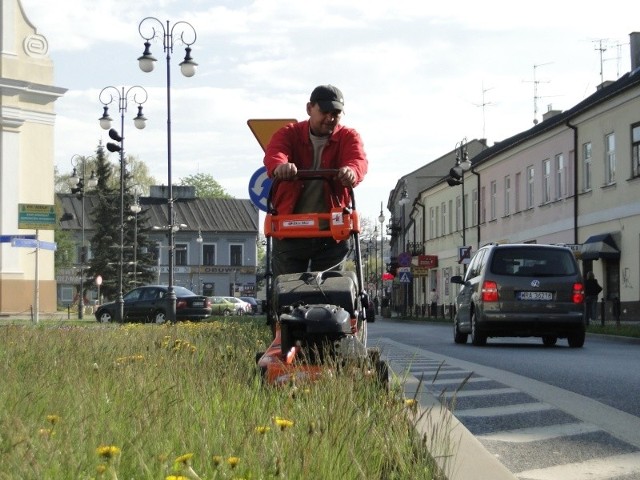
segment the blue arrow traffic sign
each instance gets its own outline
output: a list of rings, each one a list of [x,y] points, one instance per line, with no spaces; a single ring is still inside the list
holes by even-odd
[[[0,235],[0,243],[11,243],[13,239],[21,238],[22,239],[35,239],[36,237],[35,235],[31,235],[27,234],[28,235]]]
[[[266,167],[263,166],[256,171],[252,176],[249,182],[249,187],[248,185],[250,199],[261,211],[268,212],[268,196],[273,181],[268,177]]]
[[[10,242],[13,247],[34,248],[38,248],[46,250],[50,250],[55,251],[57,248],[57,243],[53,242],[40,241],[35,239],[15,238]]]

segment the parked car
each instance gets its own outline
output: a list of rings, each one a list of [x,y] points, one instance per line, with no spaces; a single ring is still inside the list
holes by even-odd
[[[451,282],[462,286],[456,298],[456,314],[454,320],[454,342],[464,344],[470,334],[472,344],[478,346],[485,345],[488,337],[541,337],[545,346],[554,346],[559,338],[567,338],[569,346],[575,348],[582,347],[585,341],[584,302],[583,280],[573,252],[565,246],[533,244],[504,244],[481,247],[470,261],[465,276],[452,276]]]
[[[228,316],[236,313],[236,304],[233,302],[231,302],[225,298],[220,296],[212,296],[208,297],[211,303],[212,315],[217,315]]]
[[[241,315],[247,314],[252,312],[251,305],[245,301],[237,297],[230,296],[226,296],[222,298],[224,298],[230,302],[234,303],[236,306],[236,314]]]
[[[160,285],[151,285],[134,288],[123,296],[123,321],[134,321],[151,322],[160,324],[166,321],[170,307],[168,297],[168,287]],[[211,315],[211,307],[208,297],[195,294],[182,286],[173,286],[176,297],[176,320],[189,320],[196,321],[204,319]],[[110,302],[99,306],[95,312],[95,316],[98,322],[104,323],[113,321],[117,318],[116,311],[118,307],[117,302]]]
[[[259,310],[258,308],[258,304],[257,300],[253,297],[247,296],[241,296],[240,299],[250,304],[251,306],[251,313],[256,314],[258,314]]]

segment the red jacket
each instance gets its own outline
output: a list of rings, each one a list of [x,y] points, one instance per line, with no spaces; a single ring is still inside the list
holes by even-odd
[[[266,148],[264,161],[269,177],[273,179],[273,172],[278,165],[285,163],[294,163],[299,170],[308,170],[312,168],[313,162],[313,147],[309,137],[309,121],[305,120],[300,122],[287,125],[275,132]],[[319,169],[338,169],[347,165],[353,170],[356,180],[354,186],[362,181],[368,169],[368,163],[360,135],[353,129],[338,124],[323,150]],[[292,214],[303,187],[303,182],[298,179],[294,179],[290,181],[274,182],[272,187],[271,198],[272,204],[277,214]],[[330,189],[328,182],[324,188],[328,206],[348,206],[351,202],[349,195],[349,190],[336,180]]]

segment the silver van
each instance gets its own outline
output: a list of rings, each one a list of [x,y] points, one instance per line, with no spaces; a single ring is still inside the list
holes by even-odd
[[[472,344],[478,346],[485,345],[488,337],[541,337],[545,346],[554,346],[559,338],[567,338],[570,347],[578,348],[583,346],[585,338],[584,303],[584,289],[582,277],[572,250],[564,246],[537,244],[498,244],[484,246],[478,250],[471,260],[464,276],[453,276],[450,282],[461,285],[456,301],[456,313],[454,319],[454,343],[465,344],[470,334]]]

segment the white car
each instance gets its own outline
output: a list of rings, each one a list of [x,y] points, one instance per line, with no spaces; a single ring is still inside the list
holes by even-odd
[[[236,314],[241,315],[250,314],[252,311],[252,307],[249,303],[244,301],[239,298],[230,296],[222,297],[236,305]]]

